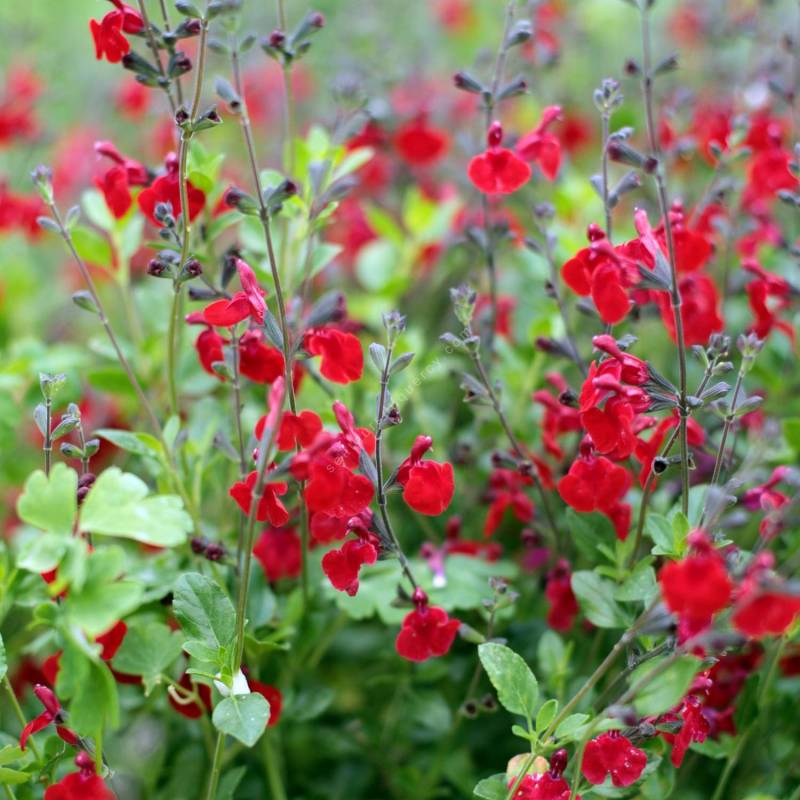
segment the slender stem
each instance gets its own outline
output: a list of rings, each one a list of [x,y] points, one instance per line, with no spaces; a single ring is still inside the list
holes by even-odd
[[[181,206],[182,228],[182,243],[178,270],[182,270],[188,258],[191,235],[191,224],[189,207],[187,166],[190,142],[193,136],[193,128],[197,118],[204,79],[207,48],[208,20],[203,17],[201,24],[193,97],[186,127],[182,128],[179,149],[179,171],[178,175]],[[171,413],[175,414],[179,412],[176,369],[178,343],[177,338],[181,301],[181,292],[182,282],[177,278],[173,285],[173,296],[167,346],[167,370],[169,397]]]
[[[527,452],[513,432],[507,419],[481,359],[479,350],[470,349],[470,356],[477,371],[482,384],[486,390],[493,408],[504,430],[514,452],[523,464],[529,466],[528,473],[532,479],[538,493],[546,521],[553,537],[553,545],[557,544],[559,537],[553,514],[550,508],[546,493],[534,466],[531,462]]]
[[[719,479],[724,459],[724,451],[731,428],[736,418],[735,412],[737,407],[737,403],[742,386],[745,373],[744,363],[738,373],[728,414],[725,416],[721,437],[718,448],[711,480],[709,485],[714,487]]]
[[[27,725],[27,720],[15,694],[7,674],[3,678],[3,684],[9,698],[13,710],[18,720],[23,728]],[[31,736],[28,741],[32,752],[37,761],[41,761],[41,754],[34,740]]]
[[[609,166],[608,144],[609,132],[609,125],[610,117],[608,113],[601,114],[602,130],[602,158],[601,162],[602,174],[603,202],[605,214],[605,230],[607,239],[610,243],[613,241],[612,224],[612,211],[609,199],[609,186],[608,182]]]
[[[215,800],[221,772],[225,743],[225,735],[218,731],[214,752],[206,796],[206,800]]]
[[[43,448],[45,464],[45,475],[49,476],[51,467],[52,451],[52,402],[49,397],[45,399],[45,431]]]
[[[378,399],[376,419],[375,452],[375,460],[377,476],[377,501],[383,522],[387,532],[391,539],[403,571],[414,589],[418,588],[418,584],[413,575],[407,558],[392,527],[387,508],[387,500],[384,488],[382,447],[383,421],[385,416],[389,374],[394,344],[390,341],[386,350],[386,356],[380,379],[380,390]]]
[[[681,481],[682,487],[681,500],[683,513],[688,515],[689,487],[689,459],[687,425],[688,421],[686,348],[682,316],[682,301],[680,292],[673,230],[669,212],[669,202],[662,163],[658,163],[655,172],[655,179],[660,208],[667,241],[668,257],[671,275],[670,297],[673,312],[679,365],[679,431],[681,454]],[[653,76],[651,64],[651,42],[649,9],[646,3],[641,7],[641,21],[643,60],[643,75],[642,82],[649,143],[652,156],[659,159],[660,153],[654,119],[653,98]]]
[[[286,792],[273,736],[271,731],[267,731],[262,738],[262,750],[267,780],[270,788],[271,800],[287,800],[288,796]]]
[[[154,35],[152,26],[149,19],[144,0],[138,0],[138,7],[144,24],[144,28],[148,42],[149,47],[151,51],[161,78],[160,82],[167,98],[173,115],[177,112],[177,107],[170,88],[170,84],[163,65],[159,48]]]
[[[247,463],[245,453],[245,446],[241,415],[242,404],[241,397],[239,339],[235,326],[231,330],[232,374],[231,386],[234,409],[234,418],[237,438],[240,477],[243,481],[247,472]],[[240,510],[238,522],[237,551],[236,562],[237,573],[241,573],[244,542],[244,532],[245,516]]]

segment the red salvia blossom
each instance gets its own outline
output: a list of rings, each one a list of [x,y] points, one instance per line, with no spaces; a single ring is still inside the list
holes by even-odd
[[[403,498],[411,508],[421,514],[435,516],[444,512],[451,502],[454,492],[454,484],[453,467],[449,462],[441,463],[421,459],[423,455],[432,445],[432,438],[420,434],[416,439],[409,456],[398,468],[397,481],[403,488]]]
[[[250,266],[241,259],[236,259],[236,266],[242,287],[241,291],[235,293],[232,298],[215,301],[205,308],[203,312],[203,318],[210,325],[222,327],[232,327],[250,317],[258,324],[263,324],[266,309],[265,292],[259,285],[255,274]]]
[[[90,20],[90,30],[94,41],[97,61],[105,57],[109,63],[118,63],[130,50],[130,44],[122,33],[135,34],[141,32],[144,27],[143,19],[139,12],[117,0],[111,0],[116,8],[105,15],[101,21]]]
[[[378,552],[376,546],[365,538],[346,541],[341,548],[331,550],[322,557],[322,569],[334,588],[353,596],[357,593],[359,585],[358,579],[360,570],[363,565],[373,564],[377,560]]]
[[[450,618],[444,609],[428,605],[428,598],[421,589],[416,589],[414,594],[415,610],[407,614],[403,620],[401,629],[397,636],[395,646],[399,655],[411,661],[421,662],[433,657],[445,655],[450,649],[461,624],[459,620]]]
[[[561,274],[566,284],[580,296],[591,296],[602,320],[608,324],[616,324],[626,317],[631,307],[628,290],[640,282],[640,277],[636,263],[627,256],[622,248],[613,248],[606,238],[606,233],[593,223],[587,228],[587,237],[590,243],[589,247],[583,249],[562,265]]]
[[[571,793],[571,787],[562,776],[554,776],[550,771],[541,774],[525,775],[513,796],[513,800],[569,800]],[[515,779],[509,783],[509,788],[514,784]]]
[[[177,159],[173,156],[167,158],[166,173],[158,177],[138,195],[137,200],[140,209],[154,225],[160,225],[155,216],[155,208],[160,203],[170,203],[173,216],[177,217],[183,213]],[[187,194],[189,209],[189,218],[193,221],[205,207],[205,193],[187,180]]]
[[[647,757],[644,751],[633,746],[630,740],[617,731],[609,731],[593,739],[587,743],[581,767],[581,772],[591,784],[601,785],[609,774],[614,786],[619,787],[629,786],[638,780],[647,762]]]
[[[308,447],[315,439],[317,435],[322,429],[322,422],[318,415],[312,411],[305,410],[296,415],[288,411],[283,414],[277,438],[277,446],[279,451],[288,451],[300,447]],[[257,441],[261,439],[266,418],[262,417],[256,425],[254,432]]]
[[[429,166],[445,156],[450,146],[450,138],[447,132],[429,124],[425,115],[421,115],[416,118],[404,124],[394,133],[394,145],[400,157],[409,164],[413,166]]]
[[[27,68],[18,66],[11,69],[8,75],[4,92],[0,102],[0,148],[10,144],[15,140],[30,140],[37,134],[39,125],[35,115],[35,103],[41,92],[41,84],[36,74]]]
[[[284,482],[275,482],[273,483],[265,483],[263,495],[260,499],[256,514],[256,520],[261,522],[268,521],[273,525],[279,527],[284,525],[290,517],[284,505],[278,498],[288,491],[288,485]],[[245,514],[249,514],[253,496],[253,491],[257,477],[257,471],[253,469],[243,481],[236,482],[229,490],[230,495]]]
[[[579,606],[571,587],[571,572],[569,562],[561,558],[554,567],[548,572],[546,580],[545,596],[549,604],[547,618],[548,626],[557,631],[566,632],[571,628],[579,610]]]
[[[777,511],[790,501],[788,496],[773,487],[788,477],[790,473],[789,467],[779,466],[774,469],[769,479],[764,483],[745,492],[742,498],[742,505],[750,511],[763,510],[770,512]],[[760,534],[769,540],[779,533],[782,528],[781,520],[776,520],[768,514],[761,522],[759,528]]]
[[[693,552],[682,560],[666,564],[660,571],[658,577],[665,603],[670,610],[681,617],[695,630],[701,629],[709,623],[713,615],[727,606],[731,599],[733,585],[726,568],[724,560],[718,551],[714,549],[705,533],[701,531],[694,531],[688,539]]]
[[[529,522],[533,519],[534,511],[534,505],[530,498],[526,495],[523,487],[533,485],[532,477],[520,475],[518,471],[503,468],[499,468],[492,471],[486,498],[491,502],[484,525],[483,534],[488,537],[492,535],[500,524],[507,508],[511,508],[516,518],[523,523]]]
[[[720,332],[725,324],[720,313],[720,300],[718,290],[709,275],[694,273],[679,277],[679,288],[682,300],[681,313],[684,331],[685,345],[706,345],[712,334]],[[677,341],[674,316],[669,296],[666,292],[652,292],[660,310],[662,320],[672,340]]]
[[[127,176],[124,168],[120,166],[113,166],[102,177],[95,180],[96,187],[103,193],[107,206],[115,218],[119,219],[125,216],[132,205],[133,201],[128,182]]]
[[[567,474],[557,484],[558,491],[563,500],[577,511],[585,512],[598,511],[609,517],[615,525],[617,535],[621,540],[627,537],[630,520],[630,507],[622,504],[621,500],[630,488],[632,481],[630,474],[622,467],[615,464],[603,456],[595,456],[590,445],[583,441],[579,458],[572,464]]]
[[[273,384],[284,375],[284,358],[280,350],[266,343],[264,334],[259,328],[251,328],[242,335],[239,341],[240,371],[243,376],[256,383],[263,384]],[[299,366],[295,364],[293,383],[297,384],[296,376],[299,375]]]
[[[784,634],[800,613],[800,596],[789,592],[781,579],[772,570],[774,563],[774,555],[770,552],[762,552],[753,559],[741,584],[737,590],[734,611],[731,621],[734,627],[746,636],[757,639]]]
[[[14,230],[18,230],[29,239],[33,240],[40,236],[42,230],[38,224],[37,220],[39,216],[45,213],[46,207],[38,195],[30,196],[9,191],[5,183],[0,180],[0,233]]]
[[[323,376],[334,383],[346,384],[359,379],[363,372],[363,354],[360,342],[355,335],[332,328],[317,328],[307,332],[304,339],[304,347],[312,356],[321,355],[320,371]]]
[[[672,745],[671,762],[677,768],[681,766],[687,750],[692,742],[704,742],[710,731],[710,725],[703,712],[702,705],[700,699],[693,695],[687,695],[676,714],[670,714],[662,717],[662,721],[680,720],[682,724],[678,734],[662,733],[663,738]]]
[[[544,109],[540,123],[535,129],[521,138],[516,145],[516,153],[525,160],[535,162],[549,181],[555,180],[561,163],[561,145],[558,138],[547,130],[554,122],[560,118],[561,110],[560,106],[550,106]]]
[[[94,759],[87,753],[82,751],[75,757],[75,763],[78,768],[78,772],[70,773],[65,776],[57,783],[47,788],[44,794],[44,800],[116,800],[116,795],[105,784],[102,778],[96,774]]]
[[[742,195],[742,205],[751,210],[757,210],[760,206],[764,206],[774,200],[778,192],[782,190],[795,191],[798,186],[798,180],[789,168],[792,159],[791,154],[779,146],[772,146],[755,153],[749,163],[746,185]]]
[[[644,486],[651,472],[654,459],[661,453],[663,444],[667,437],[667,433],[679,425],[678,410],[674,410],[673,415],[660,421],[648,440],[637,439],[634,452],[635,456],[642,464],[639,474],[640,485]],[[687,437],[690,447],[701,447],[705,440],[705,432],[698,422],[690,416],[687,422]]]
[[[33,690],[35,695],[44,707],[44,711],[25,725],[20,736],[20,747],[24,750],[30,736],[42,730],[51,724],[55,725],[56,731],[61,739],[71,745],[76,746],[79,738],[70,730],[64,726],[65,714],[54,692],[44,685],[36,685]]]
[[[283,707],[283,695],[277,687],[252,679],[248,677],[248,681],[251,691],[259,693],[269,702],[270,708],[270,715],[267,724],[268,727],[273,727],[279,723]]]
[[[779,319],[778,315],[790,306],[792,297],[795,293],[790,283],[780,276],[766,270],[753,258],[745,258],[742,264],[744,269],[755,276],[754,280],[748,283],[746,287],[750,306],[756,320],[750,330],[764,341],[775,328],[784,333],[795,346],[795,330],[789,322]]]
[[[581,430],[581,424],[579,411],[568,404],[560,402],[560,397],[569,397],[569,386],[564,378],[558,373],[552,372],[545,375],[545,379],[560,393],[555,397],[546,390],[539,390],[533,393],[533,400],[545,407],[542,423],[542,440],[546,451],[555,458],[561,460],[564,456],[564,452],[558,442],[558,437],[564,434]]]
[[[531,175],[531,168],[511,150],[502,147],[503,132],[501,124],[495,120],[488,130],[486,151],[472,158],[468,166],[467,174],[473,184],[484,194],[507,194],[515,192],[527,182]]]
[[[302,547],[300,538],[294,528],[287,527],[281,528],[276,527],[265,530],[260,536],[253,549],[253,554],[262,566],[267,580],[274,582],[283,579],[292,579],[300,575],[302,568]]]

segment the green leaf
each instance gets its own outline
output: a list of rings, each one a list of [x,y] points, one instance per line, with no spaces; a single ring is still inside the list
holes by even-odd
[[[563,641],[559,635],[555,632],[547,629],[542,635],[537,646],[537,656],[538,662],[541,672],[549,677],[558,675],[564,669],[566,652]]]
[[[264,731],[270,716],[270,707],[268,702],[259,692],[246,695],[233,696],[223,699],[214,709],[212,720],[214,725],[220,732],[234,737],[248,747],[252,747],[258,740]]]
[[[679,557],[683,555],[686,549],[686,541],[691,527],[688,518],[682,512],[678,511],[674,515],[672,519],[673,543],[673,549],[675,554]]]
[[[579,551],[595,563],[599,545],[604,543],[610,544],[616,541],[616,536],[613,527],[607,518],[597,513],[579,513],[568,507],[567,512],[567,527],[571,533],[571,537]]]
[[[160,457],[163,453],[163,449],[158,439],[146,433],[112,429],[99,429],[95,434],[122,449],[135,454],[145,456],[156,456]]]
[[[701,665],[701,661],[694,656],[685,655],[679,657],[659,675],[646,684],[633,700],[634,707],[641,716],[655,716],[668,710],[674,706],[684,697]],[[664,658],[649,661],[637,668],[630,677],[630,683],[633,687],[664,662]]]
[[[144,587],[138,582],[127,580],[108,582],[89,582],[78,591],[70,591],[66,604],[71,621],[91,636],[98,636],[110,629],[115,622],[138,608],[144,593]]]
[[[367,290],[374,291],[379,291],[386,287],[396,271],[399,261],[399,253],[397,249],[392,243],[385,240],[376,240],[364,246],[359,252],[356,262],[356,273],[360,281]]]
[[[0,785],[17,785],[31,781],[32,775],[29,773],[4,767],[0,767]]]
[[[800,454],[800,417],[794,417],[783,420],[783,434],[788,444],[796,454]]]
[[[32,536],[26,539],[20,548],[17,558],[17,566],[22,569],[37,573],[47,572],[57,567],[68,549],[70,540],[61,535],[50,533],[45,533]]]
[[[156,622],[130,626],[119,650],[113,660],[114,669],[122,673],[143,676],[147,693],[158,680],[161,673],[165,672],[182,653],[181,636],[171,631],[166,625]]]
[[[590,718],[588,714],[578,713],[566,717],[557,727],[555,731],[555,735],[558,740],[566,739],[567,740],[574,738],[577,731],[579,731]]]
[[[25,484],[23,492],[17,502],[17,513],[22,521],[51,533],[63,536],[71,536],[77,507],[77,489],[78,477],[76,471],[59,462],[52,469],[48,478],[43,471],[38,470],[30,475]]]
[[[105,202],[103,194],[99,191],[94,189],[85,191],[81,197],[82,205],[87,218],[95,225],[100,228],[109,231],[114,227],[115,221]]]
[[[72,230],[72,238],[76,249],[81,258],[88,263],[103,267],[111,267],[113,260],[113,252],[109,241],[91,228],[78,226]]]
[[[630,576],[619,586],[614,590],[614,599],[623,602],[634,602],[641,601],[648,604],[658,591],[655,572],[650,563],[652,559],[648,558],[641,561],[637,564]]]
[[[148,496],[148,487],[142,480],[115,467],[105,469],[96,481],[81,508],[80,519],[80,530],[95,534],[128,538],[148,544],[167,547],[182,544],[192,527],[192,520],[184,510],[181,498],[171,495]]]
[[[572,588],[586,617],[596,626],[604,628],[614,628],[627,626],[629,620],[614,598],[615,588],[614,584],[602,578],[592,571],[579,571],[572,574]]]
[[[523,658],[505,645],[494,643],[485,643],[478,647],[479,657],[490,680],[497,691],[499,701],[509,712],[522,715],[529,719],[533,718],[538,698],[538,684],[534,675]]]
[[[508,793],[507,783],[505,774],[501,773],[482,780],[476,785],[473,791],[474,795],[485,800],[505,800]]]
[[[559,704],[557,700],[553,698],[545,702],[540,708],[536,717],[536,728],[537,732],[541,732],[545,731],[556,716],[558,710]]]
[[[173,610],[181,626],[190,638],[199,640],[214,648],[227,648],[235,635],[236,615],[232,603],[217,584],[199,573],[188,573],[181,576],[175,587],[174,593]]]
[[[646,518],[645,531],[655,544],[651,552],[655,555],[674,555],[674,537],[672,527],[669,520],[665,517],[654,513],[649,513]]]

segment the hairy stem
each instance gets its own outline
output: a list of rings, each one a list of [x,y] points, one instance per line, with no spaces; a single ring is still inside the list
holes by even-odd
[[[150,49],[161,78],[161,84],[169,103],[172,114],[176,114],[177,108],[170,86],[161,57],[160,51],[154,35],[152,26],[149,19],[144,0],[138,0],[138,6],[144,25],[144,29],[148,43]]]

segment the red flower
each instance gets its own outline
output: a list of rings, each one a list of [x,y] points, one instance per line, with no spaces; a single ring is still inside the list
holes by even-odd
[[[311,411],[305,410],[296,415],[288,411],[283,414],[277,440],[277,446],[280,451],[288,451],[300,447],[306,447],[311,444],[322,429],[322,422],[318,415]],[[260,440],[262,431],[260,427],[263,421],[260,420],[255,429],[256,438]]]
[[[331,550],[322,558],[322,569],[334,587],[340,591],[344,591],[352,597],[356,594],[359,586],[358,577],[362,565],[375,563],[378,553],[376,547],[371,543],[363,539],[346,541],[341,548]]]
[[[560,559],[554,568],[548,572],[545,592],[545,596],[550,604],[547,615],[548,625],[556,631],[566,632],[570,629],[579,610],[579,606],[571,587],[571,575],[569,562],[564,559]]]
[[[121,113],[132,120],[139,120],[147,111],[150,105],[151,94],[151,90],[135,79],[131,78],[120,85],[119,89],[115,93],[115,98],[117,106]]]
[[[309,480],[305,488],[304,497],[309,511],[326,513],[336,517],[350,517],[356,515],[365,509],[372,500],[374,488],[369,479],[362,475],[354,474],[344,467],[332,463],[328,464],[313,464],[310,469]]]
[[[270,714],[267,726],[271,727],[275,726],[279,722],[283,706],[283,699],[282,694],[279,689],[273,686],[248,678],[249,685],[251,690],[260,694],[269,702],[270,708]]]
[[[289,517],[288,512],[278,497],[286,493],[288,487],[285,482],[278,482],[264,484],[264,493],[260,500],[256,514],[256,520],[261,522],[268,521],[273,525],[279,527],[285,524]],[[253,489],[256,483],[257,471],[253,470],[244,481],[237,482],[230,488],[229,493],[245,514],[249,514],[253,495]]]
[[[691,274],[680,277],[679,286],[682,302],[681,311],[686,345],[705,345],[712,334],[722,330],[724,322],[720,314],[720,304],[718,292],[712,279],[704,274]],[[653,292],[661,313],[662,320],[672,340],[676,341],[674,314],[668,292]]]
[[[733,585],[730,579],[723,559],[719,552],[712,547],[709,541],[702,532],[696,532],[690,536],[694,552],[680,561],[667,563],[660,571],[658,577],[665,603],[671,611],[693,623],[700,625],[707,623],[715,613],[725,608],[730,601]]]
[[[420,662],[432,657],[445,655],[450,649],[461,624],[459,620],[450,618],[445,610],[437,607],[429,607],[424,592],[417,588],[414,598],[416,609],[405,616],[395,644],[398,654],[408,660]]]
[[[578,410],[560,402],[558,398],[545,390],[539,390],[533,393],[533,400],[543,405],[545,410],[542,422],[542,440],[547,452],[555,458],[561,460],[564,456],[564,452],[558,442],[558,436],[566,433],[581,430],[581,424]],[[555,372],[546,374],[545,379],[556,389],[560,396],[570,389],[564,377]]]
[[[134,186],[146,186],[150,180],[150,175],[146,166],[136,160],[123,156],[112,142],[107,140],[102,140],[94,142],[94,148],[97,155],[108,158],[115,164],[124,168],[128,184]]]
[[[562,276],[566,284],[580,296],[591,296],[602,320],[608,324],[616,324],[626,317],[631,307],[631,303],[627,290],[640,282],[640,276],[635,261],[627,255],[626,246],[614,249],[607,240],[606,235],[596,224],[590,224],[587,230],[587,236],[590,242],[589,247],[582,249],[562,266]]]
[[[94,761],[86,752],[80,751],[76,757],[75,762],[79,769],[78,772],[68,774],[57,783],[52,785],[45,790],[44,800],[116,800],[116,796],[105,784],[102,778],[96,774]]]
[[[256,277],[251,267],[241,259],[236,259],[236,265],[242,287],[241,291],[235,293],[231,299],[222,299],[212,303],[204,309],[203,314],[204,320],[211,325],[221,327],[232,327],[249,317],[259,324],[263,324],[266,309],[265,292],[259,285]]]
[[[137,202],[141,210],[154,225],[160,224],[154,215],[156,206],[160,203],[170,203],[173,216],[177,217],[183,212],[180,193],[180,183],[176,164],[174,167],[170,162],[167,173],[156,178],[150,186],[142,191],[137,198]],[[191,182],[187,182],[187,194],[189,206],[189,220],[194,220],[203,209],[205,202],[205,193],[194,186]]]
[[[39,125],[35,115],[35,103],[41,92],[41,84],[36,74],[24,67],[12,67],[7,77],[5,91],[0,103],[0,147],[10,144],[15,139],[32,139],[38,132]]]
[[[773,200],[779,191],[783,190],[796,191],[798,184],[798,180],[789,169],[792,158],[790,153],[784,150],[779,145],[761,151],[755,154],[750,162],[748,171],[747,182],[742,197],[742,204],[747,208],[753,208]]]
[[[507,508],[511,508],[516,518],[523,523],[531,521],[534,513],[534,504],[525,493],[523,487],[534,484],[532,478],[528,476],[522,476],[517,471],[501,468],[492,471],[487,497],[490,501],[490,507],[484,525],[483,534],[487,537],[492,535],[500,524]]]
[[[256,383],[263,384],[272,384],[284,375],[284,358],[280,350],[265,343],[263,332],[255,327],[245,332],[240,338],[239,350],[240,362],[240,371],[243,376]]]
[[[115,218],[120,219],[127,213],[133,202],[128,183],[126,171],[122,166],[113,166],[105,173],[101,179],[95,179],[95,184],[103,194],[107,205]]]
[[[487,150],[472,158],[468,166],[467,174],[473,184],[482,192],[489,194],[507,194],[515,192],[528,181],[531,175],[531,168],[511,150],[501,147],[503,133],[501,124],[496,121],[490,126],[487,137]]]
[[[119,63],[124,55],[130,51],[130,42],[122,35],[123,17],[117,12],[111,11],[99,22],[91,18],[89,25],[94,42],[97,61],[105,56],[109,63]]]
[[[545,130],[550,126],[560,117],[562,109],[558,106],[550,106],[544,109],[540,123],[535,129],[521,138],[516,145],[516,153],[526,161],[532,161],[538,164],[546,178],[552,181],[557,176],[561,160],[561,146],[557,137]]]
[[[404,487],[403,498],[411,508],[419,513],[433,516],[441,514],[450,504],[454,491],[454,483],[453,468],[451,464],[422,460],[422,456],[432,445],[432,438],[425,436],[417,436],[410,455],[398,468],[397,481]]]
[[[20,748],[24,750],[29,737],[54,723],[59,737],[70,745],[77,746],[78,738],[75,734],[63,725],[65,714],[54,692],[46,686],[36,685],[33,690],[36,696],[44,707],[44,711],[25,725],[20,736]]]
[[[611,731],[602,734],[587,743],[581,767],[582,773],[590,783],[597,785],[604,783],[607,774],[611,775],[613,785],[617,787],[627,787],[638,780],[647,762],[647,757],[645,752],[633,746],[631,741],[617,731]]]
[[[253,554],[262,566],[267,580],[274,582],[285,578],[290,579],[295,578],[300,575],[302,568],[302,547],[300,538],[294,529],[288,528],[269,528],[262,533],[253,550]]]
[[[603,513],[614,522],[618,538],[625,540],[627,536],[630,513],[625,511],[626,506],[621,505],[621,500],[630,488],[632,481],[630,474],[622,467],[614,464],[606,458],[593,456],[585,441],[581,448],[581,455],[571,466],[567,474],[559,481],[557,488],[560,495],[565,502],[577,511],[584,512],[598,511]]]
[[[671,761],[674,767],[679,768],[683,761],[686,752],[692,742],[704,742],[710,731],[710,725],[703,712],[700,700],[692,694],[685,698],[678,714],[683,723],[680,730],[677,734],[661,733],[666,742],[672,743]]]
[[[429,125],[424,115],[406,123],[397,130],[394,137],[394,146],[402,159],[413,166],[428,166],[440,159],[447,153],[450,143],[450,138],[447,132]]]
[[[769,636],[779,636],[784,634],[800,613],[800,596],[788,594],[782,591],[761,590],[753,584],[745,590],[737,601],[735,610],[731,620],[734,627],[749,638],[759,639]]]
[[[343,332],[333,328],[317,328],[307,332],[304,341],[304,347],[312,356],[321,355],[320,371],[323,376],[334,383],[346,384],[359,379],[363,372],[363,355],[361,345],[357,337],[350,333]]]
[[[183,716],[189,719],[198,719],[211,710],[212,706],[212,698],[211,689],[207,684],[195,683],[189,673],[183,673],[177,683],[181,687],[190,692],[195,691],[200,702],[185,700],[185,693],[175,691],[174,696],[172,688],[168,694],[168,699],[171,706]],[[176,696],[181,699],[176,701]]]
[[[541,774],[531,774],[525,775],[513,797],[513,800],[569,800],[571,793],[570,787],[566,780],[558,774],[549,771]],[[509,788],[514,784],[515,778],[509,784]],[[575,800],[580,800],[579,794]]]
[[[101,645],[102,648],[100,656],[104,661],[110,661],[115,656],[127,633],[128,628],[124,621],[119,621],[104,633],[96,638],[96,643]]]

